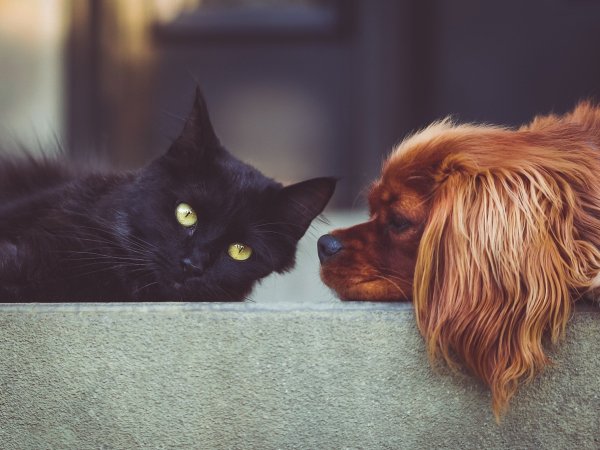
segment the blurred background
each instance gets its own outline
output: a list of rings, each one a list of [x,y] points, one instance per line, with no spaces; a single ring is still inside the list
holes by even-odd
[[[120,168],[137,167],[163,151],[178,132],[191,104],[195,82],[199,82],[205,92],[218,134],[231,152],[285,183],[328,173],[343,177],[332,205],[340,209],[363,205],[362,188],[379,173],[382,159],[405,134],[449,113],[460,119],[516,125],[541,112],[564,112],[580,98],[598,98],[600,91],[600,0],[505,0],[500,2],[397,0],[0,0],[0,139],[8,149],[16,140],[35,150],[53,151],[58,141],[75,158],[95,157]]]
[[[163,151],[177,133],[191,104],[195,82],[203,86],[219,136],[233,153],[286,183],[318,175],[333,174],[343,177],[333,204],[339,208],[362,204],[361,189],[378,174],[382,159],[405,134],[449,113],[460,119],[517,125],[539,112],[564,111],[582,98],[599,96],[600,83],[600,0],[506,0],[502,2],[391,0],[0,0],[0,141],[20,141],[35,149],[53,150],[59,140],[74,158],[94,156],[121,168],[137,167]]]
[[[191,104],[196,82],[203,87],[218,135],[232,153],[286,184],[319,175],[336,175],[342,178],[332,204],[333,210],[364,210],[363,188],[378,175],[382,159],[404,135],[450,113],[460,120],[519,125],[538,113],[564,112],[582,98],[600,98],[600,0],[509,0],[486,2],[475,0],[432,1],[420,0],[0,0],[0,140],[4,149],[16,148],[17,141],[34,150],[53,151],[60,144],[72,158],[102,160],[118,168],[136,168],[164,151],[180,129]]]

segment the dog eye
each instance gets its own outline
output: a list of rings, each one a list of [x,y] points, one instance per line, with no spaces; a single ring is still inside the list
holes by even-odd
[[[409,228],[412,224],[407,220],[403,218],[397,217],[392,216],[389,221],[388,225],[391,231],[395,233],[399,233]]]

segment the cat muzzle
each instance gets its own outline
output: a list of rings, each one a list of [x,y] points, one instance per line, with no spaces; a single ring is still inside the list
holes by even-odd
[[[183,258],[180,263],[181,269],[183,273],[187,276],[197,276],[201,275],[204,271],[204,267],[198,263],[194,264],[190,258]]]

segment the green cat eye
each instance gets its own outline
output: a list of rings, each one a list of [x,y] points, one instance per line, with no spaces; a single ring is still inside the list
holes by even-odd
[[[228,251],[229,256],[233,259],[237,261],[244,261],[248,259],[252,254],[252,248],[246,245],[239,243],[234,243],[229,246]]]
[[[179,203],[176,208],[176,218],[178,222],[182,225],[186,227],[190,227],[194,226],[197,222],[197,216],[194,210],[189,204],[185,203]]]

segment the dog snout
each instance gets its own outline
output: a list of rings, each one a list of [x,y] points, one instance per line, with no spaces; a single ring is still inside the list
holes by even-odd
[[[329,258],[339,252],[343,247],[342,243],[336,238],[333,235],[327,234],[320,237],[317,242],[318,254],[320,262],[323,263]]]

